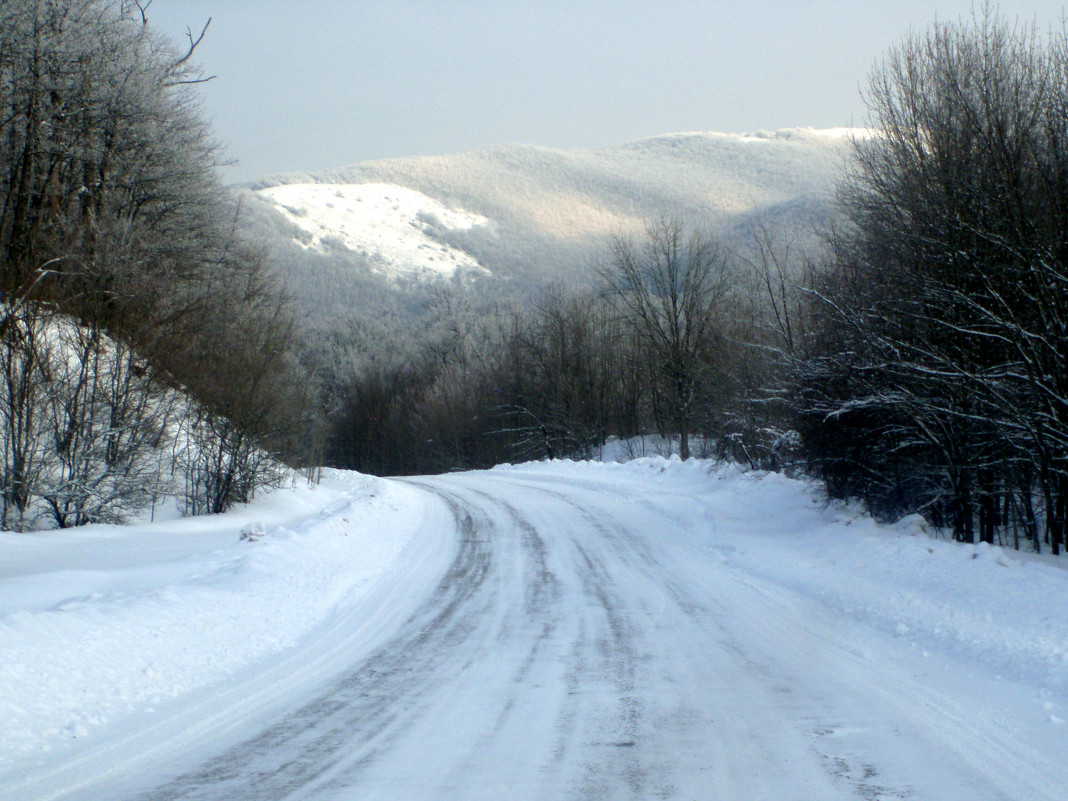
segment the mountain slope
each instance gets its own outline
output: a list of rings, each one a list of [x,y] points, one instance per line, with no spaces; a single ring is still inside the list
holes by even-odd
[[[791,129],[754,134],[686,133],[664,135],[603,149],[568,151],[525,145],[504,145],[454,154],[374,161],[314,174],[293,173],[265,178],[246,187],[258,234],[265,235],[277,257],[299,271],[326,269],[332,286],[317,291],[318,281],[299,280],[301,290],[330,305],[342,289],[334,281],[403,285],[408,279],[469,273],[530,288],[552,280],[575,280],[588,275],[589,265],[612,234],[639,230],[644,220],[668,215],[730,232],[742,229],[755,211],[800,228],[823,215],[850,149],[850,135],[846,130]]]
[[[760,134],[681,133],[659,136],[604,149],[568,151],[525,145],[504,145],[459,153],[368,162],[314,174],[295,173],[270,177],[240,188],[248,237],[265,244],[271,259],[280,267],[298,308],[300,324],[299,358],[325,387],[374,363],[408,363],[441,325],[442,290],[462,296],[462,307],[476,318],[496,305],[525,304],[550,285],[580,286],[592,279],[606,256],[612,235],[640,233],[645,222],[668,216],[717,233],[730,248],[751,243],[756,218],[795,235],[799,252],[829,216],[834,188],[845,167],[852,144],[849,130],[792,129]]]

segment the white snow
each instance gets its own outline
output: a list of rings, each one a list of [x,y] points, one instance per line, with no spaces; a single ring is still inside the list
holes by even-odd
[[[372,740],[367,795],[449,788],[459,797],[542,797],[552,778],[525,760],[526,748],[561,748],[555,770],[587,775],[589,792],[623,791],[625,759],[644,759],[643,776],[672,775],[677,797],[780,797],[796,785],[799,797],[1068,798],[1068,613],[1068,574],[1055,559],[933,539],[918,518],[881,526],[852,506],[826,503],[812,485],[775,474],[755,475],[697,460],[645,456],[624,464],[555,462],[509,466],[423,482],[459,503],[482,498],[499,548],[484,598],[517,598],[517,607],[467,608],[452,657],[432,651],[444,687],[398,698],[391,758]],[[280,490],[219,518],[0,536],[0,799],[75,797],[83,777],[132,770],[138,759],[241,741],[271,709],[290,708],[387,641],[429,597],[458,551],[457,527],[444,501],[417,484],[332,472],[321,487]],[[641,707],[663,745],[648,744],[630,714]],[[409,765],[408,785],[389,783],[395,766]],[[462,779],[482,779],[478,793],[463,795]],[[524,547],[543,554],[541,568],[526,563]],[[541,597],[525,579],[551,577]],[[591,685],[573,683],[601,669],[612,669]],[[607,740],[588,741],[585,725],[606,733]],[[572,571],[605,586],[568,582]],[[435,783],[447,764],[453,784]],[[414,673],[396,686],[419,688]],[[583,788],[556,788],[559,798]]]
[[[326,251],[330,245],[337,244],[365,256],[376,269],[389,275],[424,275],[451,276],[459,270],[482,270],[475,257],[436,238],[432,234],[466,230],[489,222],[485,217],[460,209],[451,208],[415,190],[401,186],[383,183],[340,184],[332,183],[296,183],[259,190],[259,194],[273,202],[285,217],[309,235],[306,241],[296,240],[303,248]]]
[[[837,128],[815,129],[810,129],[813,133],[831,138],[840,139],[858,139],[862,140],[869,139],[877,134],[876,129],[861,127],[835,127]]]
[[[665,134],[661,137],[696,136],[721,137],[744,142],[772,142],[807,137],[825,137],[833,139],[847,139],[853,137],[860,137],[865,138],[870,135],[870,129],[859,127],[814,128],[810,127],[792,127],[772,130],[762,130],[733,133],[725,133],[697,131],[686,133]]]
[[[632,487],[640,474],[668,495],[654,502],[671,507],[680,518],[678,534],[685,535],[691,544],[718,553],[732,567],[832,609],[836,613],[888,635],[906,640],[918,651],[951,655],[986,667],[1002,678],[1023,681],[1061,697],[1068,713],[1068,613],[1068,557],[1036,556],[984,544],[963,545],[931,537],[923,518],[915,515],[890,526],[877,523],[858,507],[825,502],[816,486],[777,474],[744,473],[735,468],[717,469],[710,480],[707,462],[655,456],[636,459],[625,464],[557,463],[550,470],[582,477],[618,470]],[[506,468],[513,472],[538,474],[548,469],[539,462]],[[695,499],[688,511],[682,498]]]
[[[444,562],[452,551],[451,539],[425,525],[426,499],[405,486],[351,473],[330,473],[321,486],[276,491],[246,507],[222,515],[131,527],[102,526],[29,534],[0,533],[0,786],[6,770],[40,763],[48,754],[133,715],[153,712],[160,705],[215,684],[273,656],[293,651],[343,605],[392,596],[380,583],[395,582],[401,556],[414,546]],[[435,579],[440,565],[431,560],[426,575],[414,570],[407,574],[409,601],[397,604],[393,614],[400,614],[420,599],[428,575]]]

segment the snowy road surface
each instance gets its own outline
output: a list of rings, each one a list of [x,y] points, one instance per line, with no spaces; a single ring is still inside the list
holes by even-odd
[[[2,799],[224,800],[311,799],[635,799],[812,801],[889,799],[1062,801],[1068,797],[1067,672],[1065,572],[1049,565],[1015,561],[992,549],[970,549],[884,530],[844,509],[826,509],[796,483],[774,476],[761,480],[649,459],[643,466],[540,465],[414,480],[399,486],[418,525],[397,559],[401,571],[338,603],[306,637],[241,675],[191,694],[141,720],[134,716],[54,758],[42,757],[9,774]]]

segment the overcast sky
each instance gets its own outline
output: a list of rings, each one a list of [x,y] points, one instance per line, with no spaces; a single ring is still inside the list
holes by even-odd
[[[971,0],[932,2],[892,0],[730,0],[588,0],[584,2],[501,0],[154,0],[148,13],[150,23],[176,40],[184,40],[187,25],[197,33],[210,16],[213,22],[196,55],[206,72],[218,77],[202,87],[205,109],[228,153],[240,162],[223,173],[228,181],[243,181],[280,171],[310,171],[384,157],[446,153],[489,144],[520,142],[566,148],[607,146],[650,135],[681,131],[750,131],[794,126],[833,127],[863,123],[865,111],[859,92],[875,59],[912,27],[970,14]],[[1001,2],[1005,15],[1045,27],[1060,20],[1064,1]]]

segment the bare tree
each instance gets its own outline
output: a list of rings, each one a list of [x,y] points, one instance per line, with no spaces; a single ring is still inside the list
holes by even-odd
[[[1036,487],[1042,504],[1048,542],[1056,553],[1064,542],[1068,485],[1068,268],[1068,96],[1066,35],[1063,29],[1044,42],[1033,27],[1009,25],[988,5],[967,22],[937,24],[894,47],[871,77],[867,97],[877,135],[856,142],[856,163],[840,193],[846,224],[833,244],[830,275],[820,288],[822,329],[808,366],[806,398],[810,411],[809,442],[819,442],[844,485],[864,486],[888,513],[919,510],[949,522],[959,540],[981,539],[992,542],[1011,508],[1031,527]],[[837,426],[851,443],[867,442],[866,453],[832,455],[842,436],[828,436]]]
[[[662,220],[648,224],[642,240],[619,236],[612,240],[610,264],[600,272],[621,315],[641,343],[649,360],[647,365],[662,402],[670,433],[680,439],[680,458],[688,459],[702,391],[717,379],[718,356],[726,344],[722,326],[731,285],[728,254],[709,236],[686,231],[679,221]]]
[[[0,456],[3,460],[0,470],[0,528],[5,530],[22,529],[28,522],[27,515],[40,488],[40,475],[50,462],[47,444],[48,433],[43,407],[49,395],[51,350],[45,331],[47,315],[38,305],[15,302],[0,304]]]
[[[498,365],[500,403],[497,409],[500,426],[496,431],[509,436],[515,458],[589,458],[597,454],[609,435],[639,434],[640,426],[636,421],[641,383],[627,348],[629,334],[610,305],[590,289],[574,291],[553,287],[525,313],[514,316]]]
[[[275,485],[286,475],[277,448],[285,442],[298,417],[296,388],[291,381],[286,356],[294,331],[287,293],[259,252],[236,246],[227,270],[215,276],[215,312],[197,328],[186,355],[198,369],[186,369],[195,412],[186,429],[192,442],[184,461],[187,479],[186,509],[193,514],[222,512],[236,502],[247,502],[258,488]]]
[[[179,50],[147,25],[148,2],[8,0],[0,5],[0,288],[5,300],[0,315],[0,362],[3,366],[4,522],[19,525],[36,494],[60,526],[121,517],[149,498],[160,484],[145,453],[168,436],[167,419],[177,387],[200,393],[196,405],[210,421],[194,428],[216,434],[212,447],[225,453],[238,477],[201,508],[214,510],[246,496],[272,471],[262,465],[278,425],[271,404],[286,405],[279,376],[289,332],[283,292],[265,288],[267,271],[257,256],[241,245],[230,195],[214,174],[220,159],[192,86],[206,79],[191,60],[208,26]]]

